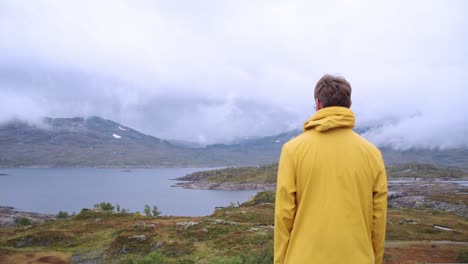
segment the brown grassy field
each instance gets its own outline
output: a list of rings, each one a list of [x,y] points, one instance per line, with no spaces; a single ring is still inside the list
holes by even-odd
[[[271,263],[273,234],[274,193],[261,193],[250,201],[238,207],[219,208],[212,215],[204,217],[149,217],[136,214],[85,211],[68,219],[52,221],[25,227],[5,227],[0,229],[0,263],[145,263]],[[421,209],[389,209],[385,258],[384,263],[390,264],[399,263],[458,263],[457,257],[463,256],[464,249],[468,248],[468,222],[466,218],[438,211]],[[437,226],[453,229],[449,231],[435,228]]]

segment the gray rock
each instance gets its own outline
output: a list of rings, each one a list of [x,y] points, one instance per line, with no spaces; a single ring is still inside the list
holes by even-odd
[[[199,224],[200,222],[187,221],[185,222],[180,222],[176,223],[176,227],[178,227],[186,229],[189,227]]]
[[[226,224],[233,225],[237,225],[237,223],[236,222],[228,221],[220,219],[214,219],[213,222],[217,224]]]
[[[71,263],[74,264],[99,264],[103,263],[102,257],[100,256],[91,257],[87,254],[80,254],[78,255],[73,255],[71,258]]]
[[[163,242],[158,242],[158,243],[154,245],[151,249],[151,251],[154,251],[162,247],[164,244]]]
[[[130,239],[135,239],[141,241],[146,241],[147,239],[146,235],[142,235],[144,234],[140,235],[137,235],[129,237],[127,238]]]
[[[152,224],[148,224],[143,222],[138,222],[140,223],[136,223],[132,224],[132,230],[135,231],[145,231],[152,230],[156,228],[156,225],[151,223]]]
[[[15,225],[15,224],[17,220],[22,218],[26,218],[30,219],[33,223],[38,223],[46,221],[54,220],[56,219],[54,215],[44,214],[29,212],[24,212],[15,210],[15,208],[6,206],[0,206],[0,227],[4,226],[8,226]]]

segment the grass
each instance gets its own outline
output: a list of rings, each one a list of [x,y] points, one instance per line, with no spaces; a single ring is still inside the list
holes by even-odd
[[[457,256],[457,262],[464,263],[468,263],[468,249],[466,248],[464,248],[460,250]]]
[[[275,164],[267,165],[259,167],[233,167],[222,169],[213,170],[198,172],[193,173],[183,177],[179,178],[179,180],[197,181],[201,181],[221,183],[276,183],[276,176],[278,168],[278,164],[276,162]]]
[[[459,262],[457,259],[459,252],[463,250],[467,246],[459,245],[445,245],[426,243],[399,247],[386,248],[384,258],[384,263],[387,264],[418,263],[466,263],[464,262]]]
[[[261,192],[249,201],[237,207],[233,206],[217,209],[212,215],[204,217],[148,217],[137,214],[84,211],[72,217],[25,227],[8,227],[0,228],[0,263],[24,263],[49,259],[51,263],[70,263],[71,258],[83,260],[97,259],[104,263],[130,263],[134,264],[149,263],[272,263],[273,247],[273,238],[274,192]],[[390,209],[388,213],[386,263],[440,262],[455,262],[466,257],[466,252],[462,250],[468,244],[468,219],[439,211],[410,209],[402,210]],[[453,232],[436,229],[433,225],[442,225],[453,229]],[[462,244],[435,243],[422,241],[454,241]],[[430,257],[435,253],[439,257]]]
[[[435,178],[458,179],[468,177],[468,173],[460,169],[452,167],[448,167],[438,166],[432,164],[416,163],[402,163],[394,166],[390,166],[386,168],[389,178],[422,178],[426,179]]]
[[[241,260],[259,260],[267,258],[269,253],[272,249],[273,221],[273,207],[271,203],[260,203],[253,205],[245,205],[238,207],[227,207],[216,210],[212,215],[205,217],[149,217],[133,214],[126,214],[85,210],[76,216],[26,227],[6,227],[0,229],[0,258],[4,263],[18,261],[25,259],[35,259],[49,252],[60,252],[60,257],[51,254],[50,258],[58,258],[65,263],[69,263],[71,257],[75,257],[93,259],[97,257],[105,263],[111,263],[117,259],[130,263],[145,263],[146,256],[152,252],[156,252],[164,258],[165,263],[210,263],[215,262],[217,258],[238,256]],[[179,225],[187,222],[194,222],[194,225]],[[262,200],[265,194],[261,194],[256,200]]]
[[[460,242],[467,241],[468,235],[468,219],[447,213],[432,210],[414,209],[409,209],[399,210],[393,209],[388,211],[387,220],[387,240],[394,240],[398,241],[405,240],[437,240],[458,241]],[[447,227],[453,229],[453,231],[445,231],[434,228],[434,225]]]

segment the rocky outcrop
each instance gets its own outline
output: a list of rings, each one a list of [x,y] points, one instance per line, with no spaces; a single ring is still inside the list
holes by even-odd
[[[231,191],[238,190],[275,190],[277,184],[269,183],[231,183],[227,182],[221,183],[212,182],[198,181],[191,181],[189,182],[180,182],[171,186],[176,187],[180,187],[188,189],[192,189],[215,190],[227,190]]]
[[[25,218],[29,219],[32,223],[45,222],[43,221],[54,220],[55,216],[47,214],[43,214],[30,212],[24,212],[15,210],[15,208],[11,207],[0,206],[0,227],[5,226],[11,225],[15,225],[20,219]]]
[[[440,210],[455,214],[464,217],[468,217],[468,210],[467,206],[460,204],[456,204],[439,201],[435,201],[421,195],[414,196],[409,196],[401,197],[394,199],[389,199],[389,206],[393,208],[403,209],[404,208],[424,208],[434,210]]]

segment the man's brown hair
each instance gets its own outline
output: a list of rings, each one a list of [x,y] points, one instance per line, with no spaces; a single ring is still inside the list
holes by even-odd
[[[348,109],[351,105],[351,87],[349,82],[345,78],[341,77],[334,76],[326,74],[318,81],[315,88],[314,95],[321,103],[323,108],[327,107],[336,106],[347,107]]]

